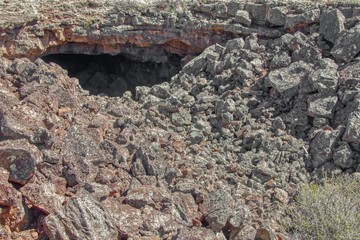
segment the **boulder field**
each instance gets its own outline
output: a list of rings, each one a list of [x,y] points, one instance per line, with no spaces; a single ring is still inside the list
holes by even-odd
[[[291,235],[284,226],[291,221],[287,214],[301,185],[327,177],[343,174],[360,175],[360,6],[355,4],[272,1],[250,2],[161,1],[150,4],[121,1],[18,1],[0,0],[0,134],[0,239],[49,239],[188,240],[282,240],[291,239]],[[133,90],[115,96],[84,89],[76,77],[71,77],[65,67],[42,59],[57,54],[116,55],[123,54],[128,57],[121,74],[136,61],[146,65],[146,71],[156,67],[152,63],[168,63],[174,54],[182,60],[163,81],[154,80],[155,86],[146,83],[166,70],[161,70],[144,78],[145,84],[137,83]],[[133,68],[141,73],[142,64]],[[132,76],[127,75],[127,84],[131,84]]]

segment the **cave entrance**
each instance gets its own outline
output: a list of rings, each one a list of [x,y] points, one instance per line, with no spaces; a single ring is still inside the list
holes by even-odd
[[[140,61],[133,56],[122,54],[114,56],[108,55],[63,54],[50,54],[41,58],[48,63],[52,61],[68,71],[69,76],[77,78],[82,88],[89,91],[91,95],[98,95],[105,94],[108,96],[122,96],[125,91],[131,91],[134,96],[136,86],[152,86],[166,81],[170,81],[171,77],[177,74],[181,68],[181,57],[177,55],[167,55],[162,62],[148,61]]]

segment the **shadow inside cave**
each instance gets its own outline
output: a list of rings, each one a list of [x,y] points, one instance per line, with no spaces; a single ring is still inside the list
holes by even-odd
[[[91,95],[98,95],[105,94],[112,97],[123,95],[125,91],[130,91],[134,95],[136,86],[146,86],[150,87],[163,82],[168,81],[181,70],[181,57],[177,55],[168,55],[163,62],[145,61],[140,61],[129,55],[122,54],[114,56],[108,55],[62,54],[53,54],[42,57],[45,62],[53,62],[59,65],[68,71],[69,76],[77,78],[82,88],[89,91]]]

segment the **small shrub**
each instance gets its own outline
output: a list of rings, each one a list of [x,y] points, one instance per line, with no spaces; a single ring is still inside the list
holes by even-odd
[[[290,215],[292,219],[290,226],[296,239],[305,240],[360,240],[360,177],[344,176],[330,179],[325,179],[322,184],[309,183],[301,188],[297,197],[295,208],[291,211]]]

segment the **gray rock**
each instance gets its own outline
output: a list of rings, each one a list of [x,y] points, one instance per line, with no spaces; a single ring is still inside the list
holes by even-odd
[[[268,81],[270,85],[284,97],[290,97],[294,96],[298,93],[299,89],[299,84],[307,74],[311,71],[311,66],[303,62],[296,62],[291,64],[288,68],[284,68],[276,70],[270,72],[268,76]]]
[[[225,54],[233,52],[233,51],[242,49],[244,47],[245,43],[243,38],[234,38],[236,39],[232,39],[227,42],[225,46]]]
[[[335,165],[344,169],[346,169],[352,167],[355,163],[355,162],[353,158],[353,154],[351,149],[348,143],[345,142],[335,149],[334,152],[333,156],[334,162]]]
[[[154,186],[148,185],[143,185],[139,186],[136,186],[129,189],[124,201],[131,206],[139,209],[145,207],[145,205],[147,205],[154,208],[158,208],[164,205],[164,206],[170,204],[171,199],[169,193],[166,189],[162,189]]]
[[[338,79],[336,70],[327,69],[323,69],[325,70],[316,71],[312,73],[309,77],[310,84],[312,84],[316,90],[317,90],[321,93],[324,92],[322,93],[336,92],[336,91],[338,87]]]
[[[276,117],[273,122],[272,125],[273,128],[276,129],[285,130],[286,128],[286,126],[282,119],[283,118],[277,117]]]
[[[194,198],[191,194],[187,194],[179,192],[177,192],[172,195],[172,201],[174,205],[174,211],[178,219],[188,226],[192,226],[192,221],[195,217],[198,210],[198,206],[195,202]]]
[[[251,24],[251,19],[248,11],[242,10],[238,10],[236,14],[234,20],[235,23],[238,23],[242,24],[246,26],[250,26]]]
[[[259,182],[264,183],[269,180],[272,179],[274,179],[277,175],[275,171],[273,169],[269,168],[268,164],[264,161],[259,162],[256,167],[253,171],[252,174],[252,178],[258,181]]]
[[[360,39],[360,24],[357,25],[349,30],[344,30],[339,36],[335,42],[333,49],[331,50],[331,54],[338,60],[342,60],[348,62],[360,52],[360,41],[357,40]]]
[[[118,234],[110,216],[106,209],[85,190],[81,189],[76,195],[76,196],[68,201],[66,205],[47,216],[44,220],[44,228],[46,233],[50,240],[62,239],[66,240],[75,239],[89,239],[93,240],[112,239],[116,239]]]
[[[257,34],[250,34],[249,36],[245,38],[245,43],[244,48],[249,50],[254,51],[258,50],[259,46],[258,41]]]
[[[195,240],[220,240],[215,234],[211,229],[203,228],[197,228],[192,227],[194,228],[180,228],[179,231],[175,237],[174,240],[190,240],[188,239]]]
[[[275,55],[271,60],[269,66],[272,68],[281,68],[289,66],[291,63],[291,58],[287,52],[283,52],[280,54],[275,54]]]
[[[244,221],[248,216],[248,211],[247,207],[235,201],[230,194],[230,193],[224,190],[215,190],[209,193],[207,197],[201,205],[200,209],[205,217],[205,219],[209,224],[209,228],[215,232],[219,232],[224,228],[227,223],[231,224],[233,231],[239,230]],[[231,223],[231,218],[236,218],[236,221]]]
[[[173,113],[171,116],[171,120],[174,125],[177,126],[191,125],[191,121],[192,117],[190,113],[186,112],[180,112],[178,113]]]
[[[336,105],[338,101],[338,97],[336,96],[327,96],[323,94],[313,94],[315,95],[311,95],[308,99],[308,105],[309,105],[308,109],[307,114],[312,117],[323,117],[332,118],[334,114],[335,108]]]
[[[286,22],[286,15],[288,11],[289,10],[285,7],[275,7],[270,9],[268,14],[267,21],[271,24],[275,26],[284,26]]]
[[[215,104],[215,111],[216,115],[220,116],[223,113],[229,112],[231,113],[235,112],[236,108],[235,101],[230,98],[229,98],[225,100],[218,100]]]
[[[164,83],[160,85],[157,85],[153,86],[150,90],[150,94],[151,94],[159,98],[164,99],[170,97],[170,93],[169,92],[170,88],[168,83]]]
[[[275,230],[274,230],[268,226],[261,226],[256,232],[255,239],[253,240],[276,240],[278,239],[275,233]]]
[[[310,145],[310,153],[312,157],[312,162],[314,167],[317,168],[321,166],[326,162],[332,159],[332,148],[336,143],[339,139],[341,132],[340,130],[328,131],[330,130],[323,130],[318,133],[317,134],[313,140]]]
[[[293,52],[292,57],[292,61],[294,62],[298,61],[302,61],[315,64],[319,62],[322,58],[322,54],[320,48],[313,43],[307,36],[299,31],[294,34],[294,38],[292,39],[290,43],[291,48]]]
[[[213,10],[212,9],[212,13],[215,17],[220,18],[226,18],[229,16],[227,15],[228,9],[225,3],[217,2],[219,3],[216,3]]]
[[[206,65],[207,58],[206,54],[203,53],[193,59],[184,66],[182,70],[186,73],[189,74],[196,74],[200,72],[205,69]]]
[[[320,34],[323,34],[325,39],[333,43],[335,43],[335,41],[341,32],[345,30],[344,24],[345,20],[345,19],[344,15],[337,9],[333,9],[335,10],[326,11],[321,14],[320,21]]]
[[[245,10],[249,12],[251,16],[255,23],[260,24],[264,24],[266,20],[267,12],[267,8],[266,4],[259,4],[251,3],[247,3],[245,6]]]
[[[348,142],[351,143],[360,143],[360,111],[356,111],[351,113],[348,119],[345,132],[343,136],[343,140]]]
[[[30,144],[27,140],[22,139],[20,140],[9,140],[0,142],[0,167],[4,168],[10,172],[9,181],[13,182],[24,185],[28,179],[32,176],[38,163],[42,162],[42,154],[35,146]]]
[[[236,14],[239,10],[243,10],[244,8],[244,3],[239,2],[235,1],[231,1],[227,4],[228,14],[228,15],[233,16],[237,15]]]
[[[204,138],[204,136],[202,132],[196,129],[192,131],[191,131],[188,137],[188,139],[191,143],[192,144],[199,144]]]
[[[296,27],[299,25],[308,25],[313,23],[319,21],[320,14],[320,10],[319,9],[315,9],[315,10],[308,11],[304,13],[300,14],[290,14],[286,16],[286,22],[284,28],[289,29],[291,29]]]

